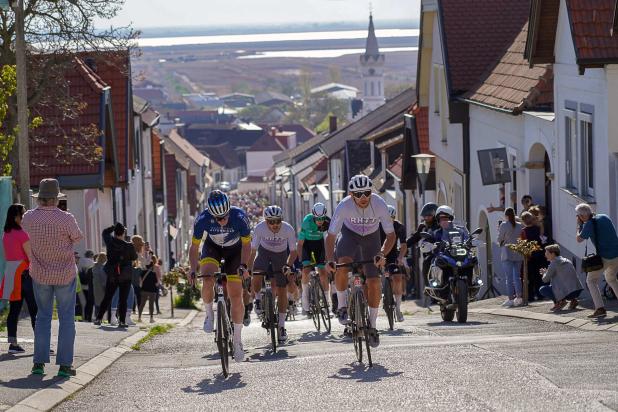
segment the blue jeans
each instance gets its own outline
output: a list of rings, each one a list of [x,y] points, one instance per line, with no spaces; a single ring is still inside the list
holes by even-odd
[[[63,366],[72,366],[74,356],[75,324],[76,281],[75,278],[71,283],[64,285],[45,285],[33,281],[35,299],[38,307],[35,330],[34,354],[33,363],[50,363],[50,353],[51,327],[54,298],[55,297],[59,323],[58,341],[56,359],[56,364]]]
[[[545,285],[540,287],[539,292],[539,293],[545,297],[550,299],[555,303],[556,303],[556,299],[552,289],[550,285]],[[581,289],[572,292],[563,298],[566,300],[570,301],[578,298],[582,291]]]
[[[522,262],[518,261],[504,260],[506,261],[502,261],[503,267],[505,271],[506,276],[506,280],[507,292],[510,299],[515,296],[520,297],[522,296],[522,284],[520,276],[520,270]]]
[[[135,295],[134,288],[130,287],[127,300],[127,311],[132,310],[134,301],[135,299]],[[111,305],[112,311],[112,316],[113,314],[114,316],[116,311],[119,306],[118,304],[119,300],[119,289],[116,289],[116,291],[114,294]]]

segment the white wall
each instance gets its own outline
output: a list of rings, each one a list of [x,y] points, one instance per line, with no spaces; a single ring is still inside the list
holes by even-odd
[[[274,163],[273,158],[276,155],[281,153],[281,151],[249,151],[246,153],[247,171],[248,176],[264,176],[267,171],[272,168]]]

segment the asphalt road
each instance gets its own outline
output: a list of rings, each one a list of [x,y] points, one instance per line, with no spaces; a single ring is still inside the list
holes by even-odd
[[[244,363],[231,363],[232,375],[223,380],[214,341],[201,330],[203,314],[187,327],[179,328],[144,345],[141,350],[124,356],[86,388],[56,408],[60,411],[89,410],[111,411],[128,410],[287,410],[475,410],[538,410],[553,411],[576,410],[616,410],[618,406],[618,344],[615,334],[607,332],[584,332],[556,324],[512,318],[472,315],[467,325],[441,323],[440,315],[417,314],[410,316],[392,332],[381,333],[381,346],[373,351],[374,367],[370,369],[356,362],[351,341],[342,337],[342,327],[335,325],[332,335],[316,334],[310,320],[288,322],[289,342],[275,354],[270,353],[266,332],[254,321],[243,333],[247,355]],[[386,320],[381,315],[378,326],[386,330]]]

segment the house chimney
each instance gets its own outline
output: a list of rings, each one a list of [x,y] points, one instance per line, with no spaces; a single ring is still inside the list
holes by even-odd
[[[330,116],[329,117],[329,133],[334,133],[336,130],[337,132],[338,124],[337,126],[338,121],[337,116],[332,115]]]

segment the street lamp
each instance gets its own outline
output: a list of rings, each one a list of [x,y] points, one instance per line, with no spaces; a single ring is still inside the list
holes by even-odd
[[[416,162],[416,169],[421,183],[422,199],[423,204],[426,204],[425,190],[427,179],[430,171],[431,165],[431,161],[436,157],[428,154],[419,154],[411,156]]]

